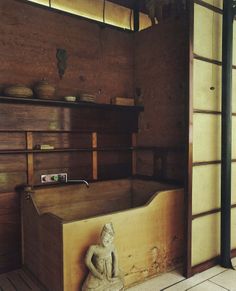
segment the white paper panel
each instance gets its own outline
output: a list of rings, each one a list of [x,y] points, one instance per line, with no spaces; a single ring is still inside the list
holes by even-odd
[[[203,61],[194,59],[193,71],[193,105],[194,109],[210,110],[217,111],[221,111],[221,66],[215,65],[208,62]]]
[[[219,164],[198,166],[193,167],[192,194],[192,211],[193,215],[205,212],[210,210],[215,209],[220,207],[220,193],[221,167]]]
[[[193,177],[192,184],[193,182],[192,191],[192,211],[193,215],[201,213],[218,208],[220,208],[221,174],[221,164],[213,164],[207,165],[197,166],[193,167]],[[232,166],[231,180],[232,196],[232,205],[236,203],[236,163],[233,161]]]
[[[234,20],[233,29],[233,64],[236,65],[236,20]]]
[[[195,266],[219,255],[220,253],[220,213],[216,213],[210,215],[204,216],[193,220],[192,227],[192,266]],[[231,209],[231,249],[236,249],[236,208]]]
[[[204,216],[193,220],[192,227],[192,267],[206,261],[219,255],[220,251],[220,213]]]
[[[204,7],[196,4],[194,6],[194,53],[201,56],[212,59],[221,60],[222,42],[222,15]]]
[[[193,161],[196,162],[211,161],[220,160],[221,156],[221,115],[203,114],[196,113],[193,117]]]

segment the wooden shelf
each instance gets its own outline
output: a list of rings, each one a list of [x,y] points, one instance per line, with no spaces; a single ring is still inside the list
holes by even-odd
[[[36,105],[53,106],[61,107],[80,108],[95,108],[99,109],[120,110],[127,110],[140,112],[144,111],[144,107],[142,106],[125,106],[121,105],[105,104],[89,102],[71,102],[55,100],[46,100],[34,98],[26,98],[10,97],[0,96],[0,103],[24,104]]]
[[[132,147],[108,147],[106,148],[77,148],[79,149],[73,148],[57,149],[39,150],[0,150],[0,154],[30,154],[47,153],[66,152],[91,152],[98,151],[96,152],[113,151],[131,151],[136,149]]]
[[[82,148],[69,148],[57,149],[37,150],[38,149],[33,150],[29,149],[29,150],[25,149],[21,150],[0,150],[0,154],[30,154],[47,153],[66,152],[93,152],[118,151],[155,151],[164,152],[173,151],[171,152],[180,151],[184,151],[184,147],[153,147],[146,146],[148,147],[143,146],[131,147],[133,146],[129,147],[110,147]]]

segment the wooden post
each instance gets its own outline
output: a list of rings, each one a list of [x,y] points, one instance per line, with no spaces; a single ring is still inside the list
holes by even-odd
[[[27,153],[27,182],[29,185],[33,185],[34,181],[34,174],[33,157],[33,153]],[[31,132],[26,132],[26,140],[27,150],[33,150],[33,133]]]
[[[98,165],[97,150],[93,150],[95,149],[97,148],[97,134],[98,133],[94,132],[92,134],[92,149],[93,147],[92,158],[92,174],[93,180],[97,180],[98,178]]]
[[[137,174],[137,153],[136,149],[134,149],[132,151],[132,174],[133,176]],[[132,147],[135,148],[137,145],[137,135],[138,134],[134,133],[132,135]]]
[[[139,0],[136,0],[134,5],[133,14],[133,15],[134,31],[137,32],[139,31],[140,26],[139,11]]]
[[[222,150],[221,155],[221,222],[221,249],[220,262],[222,267],[227,268],[232,268],[231,257],[231,179],[232,139],[232,67],[233,45],[233,21],[234,19],[233,0],[224,1],[223,12],[223,26],[222,49],[222,120],[221,118],[222,125],[221,146]]]

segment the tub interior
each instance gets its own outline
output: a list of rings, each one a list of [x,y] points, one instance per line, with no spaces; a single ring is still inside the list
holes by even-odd
[[[32,197],[39,213],[39,214],[50,213],[58,217],[65,222],[84,219],[92,217],[111,213],[134,208],[142,206],[148,203],[157,192],[177,188],[176,186],[171,185],[154,181],[148,181],[136,179],[125,179],[121,180],[116,180],[91,183],[88,189],[84,184],[63,185],[51,186],[49,187],[36,189]]]

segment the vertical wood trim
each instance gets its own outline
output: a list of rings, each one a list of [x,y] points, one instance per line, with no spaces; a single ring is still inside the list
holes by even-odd
[[[94,180],[97,180],[98,178],[98,154],[96,150],[95,149],[92,153],[92,176]],[[93,149],[97,148],[97,134],[98,133],[94,132],[92,134],[92,147]]]
[[[139,31],[140,27],[140,19],[139,15],[140,5],[139,0],[136,0],[134,5],[133,14],[133,19],[134,31],[137,32]]]
[[[29,185],[33,185],[34,181],[33,180],[34,172],[33,157],[33,153],[27,153],[27,182]],[[32,150],[33,148],[33,133],[31,132],[26,132],[26,142],[27,150]]]
[[[137,173],[137,153],[135,149],[133,149],[132,152],[132,175],[136,175]],[[137,135],[138,134],[134,133],[132,135],[132,147],[136,147],[137,145]]]
[[[187,169],[188,169],[185,180],[185,200],[186,226],[185,230],[186,244],[186,253],[185,258],[186,258],[184,266],[184,274],[187,278],[192,276],[192,259],[191,261],[192,253],[192,182],[193,154],[192,150],[193,146],[193,65],[194,55],[193,53],[194,49],[193,45],[194,37],[194,1],[188,1],[188,13],[189,11],[188,20],[188,28],[189,26],[188,37],[189,44],[188,49],[189,49],[188,58],[188,74],[187,78],[188,82],[187,95],[187,102],[188,106],[187,110],[188,118],[187,125],[188,123],[187,142],[188,147],[187,154]]]

